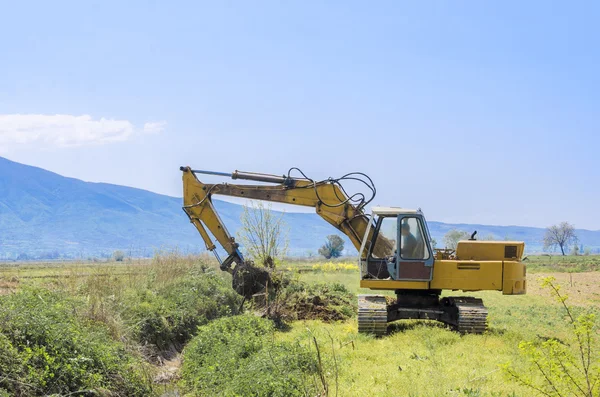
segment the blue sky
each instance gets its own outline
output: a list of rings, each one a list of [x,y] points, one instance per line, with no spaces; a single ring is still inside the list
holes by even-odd
[[[600,52],[599,3],[593,2],[321,2],[168,2],[164,1],[40,2],[0,2],[0,156],[82,179],[127,185],[176,196],[181,192],[179,165],[224,171],[243,170],[281,174],[296,165],[315,178],[335,177],[350,171],[366,171],[374,180],[379,192],[374,204],[422,208],[430,220],[543,226],[566,220],[581,228],[600,229],[600,155]]]

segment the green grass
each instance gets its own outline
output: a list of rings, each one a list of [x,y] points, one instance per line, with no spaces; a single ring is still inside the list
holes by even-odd
[[[570,330],[565,326],[560,308],[542,296],[502,296],[498,292],[471,294],[483,298],[490,310],[490,329],[486,335],[460,335],[435,322],[421,321],[399,321],[390,326],[391,335],[379,339],[358,334],[355,321],[327,324],[317,321],[295,322],[290,332],[278,334],[279,340],[288,341],[306,339],[308,330],[317,335],[320,344],[328,355],[336,354],[339,362],[339,396],[363,396],[367,395],[388,396],[406,395],[419,396],[512,396],[530,396],[531,391],[507,380],[500,369],[501,364],[510,362],[522,367],[525,363],[517,348],[521,340],[541,340],[552,337],[567,340]]]
[[[531,396],[533,391],[508,380],[500,369],[500,365],[509,362],[520,368],[526,367],[526,360],[520,353],[518,347],[520,341],[541,341],[551,337],[567,342],[572,331],[564,322],[564,313],[547,291],[540,288],[540,280],[551,270],[563,273],[555,274],[576,313],[590,308],[597,313],[600,302],[600,273],[583,271],[594,268],[600,257],[581,257],[560,258],[532,257],[528,263],[530,274],[528,278],[529,293],[522,296],[504,296],[499,292],[468,293],[444,291],[444,295],[468,295],[482,298],[489,310],[489,331],[484,335],[459,335],[439,323],[423,321],[400,321],[390,325],[391,335],[378,339],[358,334],[355,320],[331,324],[314,321],[296,322],[290,332],[277,335],[282,341],[308,338],[308,330],[317,335],[320,343],[329,356],[335,352],[339,362],[338,381],[339,395],[348,396],[376,395],[387,396]],[[355,294],[375,292],[359,288],[359,272],[299,272],[300,279],[307,282],[340,282]]]
[[[540,285],[539,279],[552,272],[577,313],[587,310],[599,311],[600,303],[600,272],[581,272],[598,267],[600,256],[562,257],[529,257],[528,294],[523,296],[504,296],[499,292],[464,293],[445,290],[444,295],[468,295],[482,297],[489,310],[489,330],[486,334],[461,336],[438,323],[422,321],[401,321],[390,325],[391,334],[379,339],[357,334],[356,319],[327,323],[320,321],[292,321],[286,331],[272,331],[269,337],[269,346],[284,346],[273,351],[257,349],[257,364],[249,369],[253,371],[273,370],[273,363],[280,371],[280,358],[271,355],[280,350],[283,354],[294,346],[314,351],[313,335],[317,339],[331,395],[348,396],[534,396],[531,391],[506,379],[499,366],[509,361],[517,368],[525,368],[526,361],[519,352],[518,345],[523,340],[542,341],[552,337],[567,342],[570,334],[560,307]],[[73,385],[111,389],[113,375],[137,360],[150,364],[148,379],[161,370],[159,356],[178,353],[200,329],[209,330],[215,319],[235,314],[240,302],[229,287],[230,277],[216,270],[214,263],[205,259],[162,256],[151,260],[116,263],[53,263],[0,266],[0,299],[16,299],[12,306],[16,311],[29,305],[23,294],[33,290],[47,291],[57,298],[58,309],[72,307],[63,333],[68,336],[69,324],[83,324],[80,336],[72,335],[73,340],[83,340],[97,334],[100,345],[86,342],[91,349],[97,346],[99,360],[105,360],[111,370],[94,377],[96,383],[75,379]],[[381,292],[360,288],[358,270],[314,271],[315,259],[307,262],[287,260],[281,267],[308,284],[341,283],[352,294]],[[15,329],[26,327],[10,319],[13,328],[0,330],[0,346],[4,354],[0,366],[13,365],[24,376],[23,358],[26,350],[15,337]],[[200,367],[192,365],[197,389],[210,380]],[[59,347],[67,356],[54,359],[56,372],[75,352]],[[197,341],[194,348],[196,360],[204,360]],[[248,381],[241,371],[235,371],[236,382]],[[343,259],[335,264],[353,263],[352,259]],[[191,394],[203,395],[191,385]],[[240,393],[240,389],[226,387],[222,389]],[[219,363],[217,351],[210,360]],[[144,386],[156,391],[150,380]],[[175,377],[170,387],[178,388]],[[74,389],[66,386],[61,391]]]
[[[560,255],[538,255],[536,256],[528,256],[525,262],[527,265],[529,271],[534,272],[573,272],[600,271],[600,255],[589,255],[574,256],[568,255],[564,256]]]

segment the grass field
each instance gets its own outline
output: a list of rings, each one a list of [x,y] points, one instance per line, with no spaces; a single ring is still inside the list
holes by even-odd
[[[523,296],[504,296],[497,292],[485,292],[469,294],[453,293],[481,297],[489,309],[489,331],[483,335],[460,335],[435,322],[405,321],[390,325],[390,336],[378,339],[357,333],[356,318],[341,322],[295,321],[284,331],[276,331],[273,341],[301,343],[309,349],[315,336],[327,366],[328,395],[351,396],[533,396],[532,391],[507,379],[499,365],[509,362],[525,371],[525,361],[517,348],[521,341],[542,341],[552,337],[567,342],[571,333],[558,302],[550,298],[549,292],[541,287],[541,279],[550,275],[554,276],[576,312],[590,310],[598,313],[600,305],[600,272],[596,272],[600,263],[600,257],[554,257],[528,257],[528,294]],[[184,294],[183,284],[173,284],[173,280],[187,276],[198,259],[172,257],[149,260],[103,263],[34,263],[0,265],[0,293],[5,295],[31,288],[66,291],[69,295],[82,298],[82,305],[96,305],[93,320],[109,324],[113,336],[127,341],[128,347],[139,351],[140,339],[135,339],[128,316],[131,311],[138,313],[140,308],[130,306],[127,311],[120,308],[127,301],[141,294],[164,294],[165,300],[155,304],[165,319],[170,308],[186,313],[193,309],[190,305],[182,309],[171,301],[170,285],[176,285],[177,292]],[[313,261],[287,261],[280,266],[307,283],[341,283],[354,294],[371,292],[359,288],[359,275],[354,262],[347,260],[326,263]],[[167,372],[165,385],[151,384],[152,394],[177,393],[177,353],[166,359],[153,360],[154,355],[140,355],[151,364],[150,377],[155,380]],[[138,304],[145,307],[156,302],[145,298]],[[204,263],[211,262],[206,258],[201,258]],[[200,319],[198,325],[208,322]]]

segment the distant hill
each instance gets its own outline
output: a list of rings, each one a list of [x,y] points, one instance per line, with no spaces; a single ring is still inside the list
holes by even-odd
[[[33,257],[85,257],[107,256],[119,248],[136,256],[151,256],[156,250],[178,248],[184,252],[196,252],[204,249],[202,240],[181,209],[182,199],[158,194],[139,189],[102,183],[92,183],[65,177],[40,168],[24,165],[0,157],[0,259],[11,259]],[[303,255],[309,252],[315,253],[328,234],[338,232],[314,213],[285,213],[284,218],[289,227],[290,250],[293,255]],[[441,243],[443,235],[450,229],[456,228],[468,231],[477,230],[480,237],[492,235],[497,239],[509,238],[526,241],[529,252],[540,250],[544,229],[516,226],[496,226],[461,224],[455,225],[431,221],[429,225],[432,236]],[[233,233],[240,227],[241,205],[213,200],[229,230]],[[600,231],[577,230],[583,245],[600,249]],[[349,253],[354,253],[348,241]]]

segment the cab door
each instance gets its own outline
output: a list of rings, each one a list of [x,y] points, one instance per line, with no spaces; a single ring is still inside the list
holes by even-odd
[[[400,248],[397,263],[397,280],[412,281],[431,281],[433,272],[434,259],[429,240],[428,234],[423,217],[418,214],[402,215],[398,215],[398,239]]]
[[[361,267],[363,270],[363,278],[376,279],[397,279],[397,249],[398,221],[397,214],[391,215],[381,215],[375,220],[374,225],[373,240],[367,247],[367,256],[366,261],[361,260]]]

